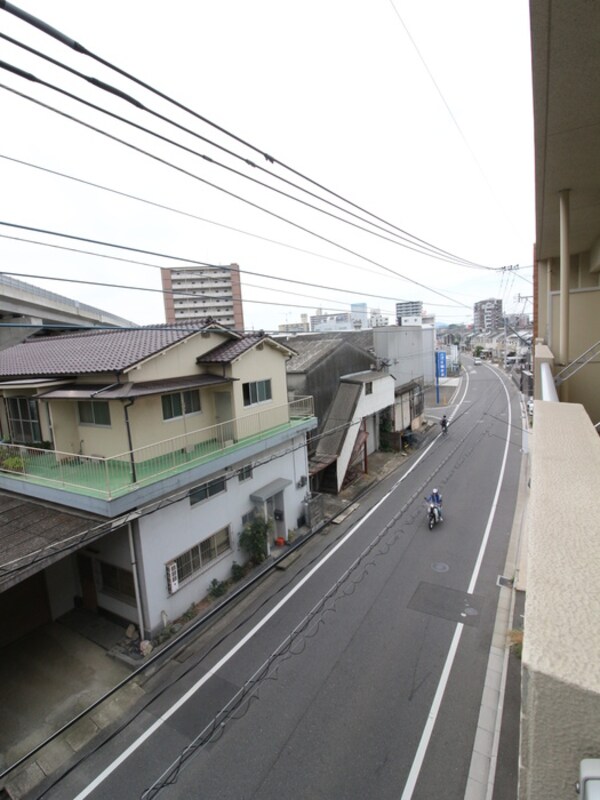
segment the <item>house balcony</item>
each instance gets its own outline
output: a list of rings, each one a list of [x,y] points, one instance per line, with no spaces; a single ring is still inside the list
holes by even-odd
[[[288,441],[291,435],[316,427],[312,397],[301,397],[290,403],[268,408],[253,414],[189,432],[170,439],[108,457],[88,456],[15,444],[0,444],[0,488],[5,490],[80,508],[107,516],[128,511],[138,505],[218,470],[263,451],[265,447]]]

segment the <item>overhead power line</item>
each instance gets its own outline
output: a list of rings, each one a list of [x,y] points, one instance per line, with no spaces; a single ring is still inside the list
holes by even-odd
[[[95,78],[88,76],[1,32],[0,37],[25,50],[132,104],[137,108],[241,161],[245,164],[336,209],[353,218],[364,222],[387,235],[379,234],[313,205],[297,197],[256,179],[247,174],[234,169],[204,154],[199,153],[130,120],[101,107],[45,81],[30,73],[0,61],[0,67],[28,80],[65,95],[76,101],[180,148],[234,174],[304,205],[312,209],[371,234],[402,246],[401,241],[407,242],[418,252],[424,252],[435,258],[442,256],[444,260],[471,268],[484,269],[494,269],[464,259],[409,234],[404,235],[367,219],[285,178],[257,164],[212,140],[146,106],[139,100]],[[390,235],[396,238],[390,239]]]
[[[152,86],[94,53],[75,40],[59,31],[40,19],[24,11],[6,0],[1,0],[0,7],[23,21],[55,39],[64,45],[78,53],[85,55],[171,104],[191,115],[248,148],[252,151],[259,154],[269,163],[276,164],[305,181],[339,200],[403,234],[411,237],[415,242],[428,247],[433,247],[441,253],[447,252],[389,222],[342,196],[269,154],[263,149],[252,144]],[[119,90],[115,91],[103,82],[95,82],[95,85],[124,98],[129,97]],[[474,264],[465,259],[458,259],[469,263]],[[451,256],[453,261],[459,257]]]

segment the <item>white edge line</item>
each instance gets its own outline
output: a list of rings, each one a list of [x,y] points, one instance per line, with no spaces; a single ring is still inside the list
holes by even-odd
[[[149,738],[164,724],[260,630],[346,542],[389,497],[400,483],[414,470],[436,443],[441,434],[438,435],[421,455],[392,487],[344,536],[298,583],[294,588],[273,607],[257,625],[253,628],[175,703],[154,722],[148,729],[114,760],[81,792],[73,800],[84,800],[142,745]],[[464,400],[464,396],[454,411],[454,415]],[[467,373],[467,387],[465,391],[465,396],[468,389],[469,378]]]
[[[151,736],[165,723],[261,629],[346,542],[389,497],[397,486],[419,463],[436,441],[435,439],[405,474],[339,541],[275,606],[229,651],[137,739],[113,761],[83,790],[73,800],[83,800],[87,797]]]
[[[427,719],[402,795],[400,800],[411,800],[418,779],[441,704],[463,629],[463,623],[457,623],[455,631]],[[501,378],[497,374],[507,398],[508,408],[507,435],[502,463],[498,479],[496,490],[484,534],[467,593],[472,594],[476,583],[496,511],[498,501],[506,465],[511,432],[511,418],[510,397]]]

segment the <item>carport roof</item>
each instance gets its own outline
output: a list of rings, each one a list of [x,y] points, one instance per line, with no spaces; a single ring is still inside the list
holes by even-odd
[[[105,534],[110,528],[110,522],[94,515],[77,514],[58,508],[24,499],[20,496],[0,492],[0,593],[47,567],[52,563],[85,546],[91,541]]]

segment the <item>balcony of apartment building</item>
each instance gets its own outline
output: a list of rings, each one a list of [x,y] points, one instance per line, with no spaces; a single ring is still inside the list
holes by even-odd
[[[600,542],[597,502],[600,473],[600,453],[599,420],[591,415],[571,387],[569,402],[560,401],[561,374],[568,380],[548,344],[538,341],[535,350],[535,397],[531,421],[529,478],[527,505],[523,523],[526,545],[517,586],[526,592],[522,670],[521,768],[519,797],[523,800],[557,800],[572,794],[582,758],[600,757],[600,631],[598,627]],[[597,378],[598,363],[588,369],[588,379]]]
[[[104,457],[22,444],[0,443],[0,489],[18,493],[111,517],[131,511],[141,503],[147,503],[181,487],[264,452],[265,448],[288,442],[291,437],[316,427],[312,398],[307,396],[282,405],[269,406],[255,412],[204,427],[190,429],[173,437]]]

